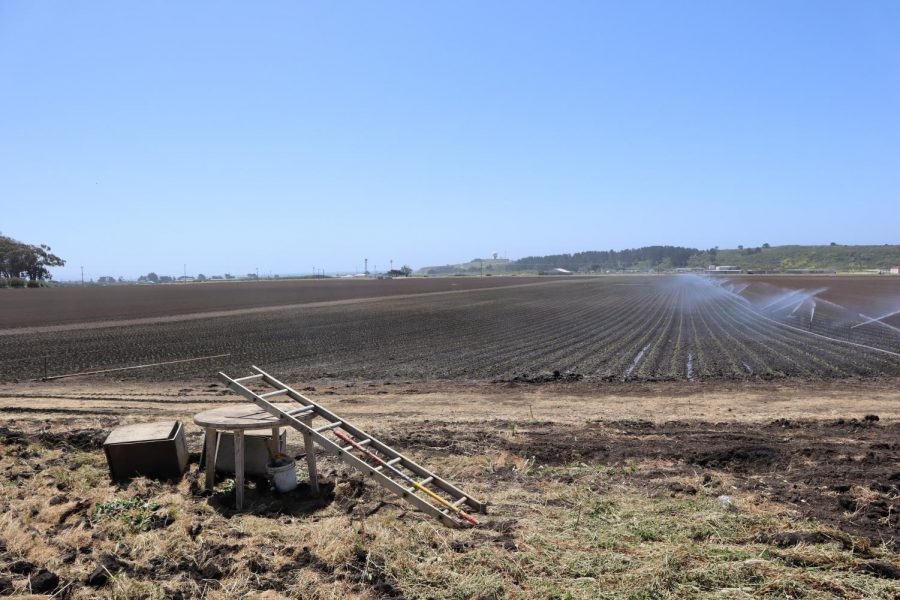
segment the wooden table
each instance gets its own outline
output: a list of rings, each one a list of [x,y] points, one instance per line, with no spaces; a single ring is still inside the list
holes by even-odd
[[[218,431],[231,431],[234,437],[235,463],[235,486],[236,506],[238,510],[242,509],[244,492],[244,434],[246,430],[266,429],[271,428],[273,449],[277,451],[277,446],[281,428],[286,424],[284,420],[268,413],[254,404],[239,404],[208,410],[195,415],[194,422],[205,429],[206,447],[205,484],[207,489],[212,489],[214,485],[217,450]],[[318,484],[316,475],[314,447],[309,435],[304,435],[307,462],[310,474],[310,485],[313,493],[318,493]],[[278,408],[285,410],[297,409],[297,404],[277,404]]]

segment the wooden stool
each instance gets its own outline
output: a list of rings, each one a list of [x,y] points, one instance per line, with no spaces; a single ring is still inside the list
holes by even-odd
[[[218,431],[229,431],[233,433],[235,457],[235,485],[236,507],[240,511],[243,505],[244,489],[244,432],[248,430],[272,428],[273,450],[277,450],[280,428],[287,424],[284,420],[268,413],[254,404],[240,404],[208,410],[194,416],[194,422],[206,430],[205,467],[205,480],[206,490],[214,487]],[[315,459],[315,449],[311,438],[308,434],[304,434],[306,457],[309,474],[310,487],[313,494],[319,493]],[[285,410],[296,409],[296,404],[277,404],[278,408]]]

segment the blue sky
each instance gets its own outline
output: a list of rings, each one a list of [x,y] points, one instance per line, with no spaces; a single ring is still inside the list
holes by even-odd
[[[75,279],[82,264],[88,276],[158,273],[211,273],[336,271],[361,269],[363,257],[380,266],[445,264],[497,252],[512,256],[669,244],[699,247],[799,243],[897,243],[900,170],[900,10],[898,2],[779,2],[399,2],[395,3],[63,2],[5,1],[0,11],[0,232],[27,241],[48,243],[69,262],[55,277]]]

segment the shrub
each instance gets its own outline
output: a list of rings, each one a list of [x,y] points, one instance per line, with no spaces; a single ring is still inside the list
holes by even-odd
[[[26,281],[19,277],[13,277],[8,279],[10,287],[19,288],[25,287]]]
[[[27,283],[27,287],[30,288],[36,288],[41,287],[41,283],[39,281],[35,280],[28,280]]]

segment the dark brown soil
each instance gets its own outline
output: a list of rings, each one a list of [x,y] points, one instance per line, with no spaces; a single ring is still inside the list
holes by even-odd
[[[746,300],[695,277],[640,277],[574,278],[533,285],[509,285],[530,281],[526,278],[490,279],[493,289],[472,289],[460,294],[404,295],[385,300],[342,303],[293,305],[215,316],[190,315],[178,322],[159,320],[122,325],[12,334],[0,329],[0,381],[10,381],[195,358],[217,356],[213,359],[122,371],[99,377],[146,381],[211,379],[218,371],[239,372],[254,363],[289,380],[352,379],[467,380],[515,382],[603,381],[611,382],[731,380],[760,381],[800,378],[814,380],[900,376],[900,335],[884,326],[851,328],[848,321],[838,325],[822,316],[828,312],[820,306],[812,331],[769,318],[748,306]],[[357,294],[465,289],[483,285],[471,279],[310,283],[310,294],[349,294],[357,283],[374,286]],[[159,313],[172,316],[200,307],[194,295],[181,302],[176,296],[151,307],[114,304],[96,313],[106,318]],[[221,291],[222,298],[210,297],[209,309],[255,304],[246,296],[255,284],[235,285],[233,289],[215,284],[182,287]],[[11,299],[58,290],[0,290],[0,315],[21,314],[28,323],[29,306],[5,310]],[[78,312],[74,309],[51,304],[44,307],[50,320]],[[103,299],[85,299],[81,318],[90,318]],[[163,288],[133,288],[152,300]],[[302,281],[278,289],[300,295]],[[285,291],[284,300],[305,301],[319,296],[290,297]]]
[[[681,475],[702,476],[708,495],[733,494],[718,481],[724,473],[734,477],[740,490],[756,492],[774,501],[792,505],[805,516],[815,517],[847,532],[879,541],[900,542],[900,423],[884,423],[870,419],[842,419],[831,421],[789,421],[781,419],[766,424],[675,421],[659,424],[642,421],[594,422],[578,427],[539,422],[525,423],[494,422],[484,425],[430,422],[423,427],[400,432],[385,432],[384,441],[420,452],[478,454],[503,450],[534,459],[538,465],[557,465],[578,462],[616,466],[634,463],[642,465],[636,472],[625,471],[618,476],[645,483],[656,493],[697,494],[698,489],[662,481]]]
[[[196,313],[389,296],[492,288],[551,280],[546,277],[504,277],[484,278],[452,277],[444,278],[321,280],[301,280],[242,282],[212,282],[199,284],[127,285],[0,290],[0,329],[56,325],[87,322],[159,317]]]

